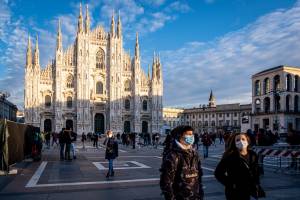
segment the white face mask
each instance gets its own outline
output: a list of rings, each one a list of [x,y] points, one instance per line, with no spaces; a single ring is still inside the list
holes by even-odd
[[[239,150],[244,149],[248,147],[248,142],[246,141],[238,141],[236,142],[235,143],[236,146]]]

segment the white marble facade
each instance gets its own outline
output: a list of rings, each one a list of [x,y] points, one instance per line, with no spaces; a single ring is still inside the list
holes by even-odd
[[[136,39],[134,56],[131,57],[129,53],[124,50],[123,45],[122,28],[120,14],[116,23],[113,14],[109,33],[105,31],[101,25],[90,31],[90,18],[87,6],[84,20],[80,5],[77,34],[74,44],[63,50],[62,41],[63,37],[59,21],[58,26],[57,39],[55,57],[45,68],[40,68],[38,42],[37,38],[34,52],[32,52],[31,41],[29,37],[26,59],[25,78],[25,122],[41,128],[42,131],[59,131],[63,128],[73,128],[78,134],[90,132],[104,132],[109,129],[115,132],[148,132],[152,133],[159,132],[162,125],[162,102],[163,88],[162,67],[159,56],[154,55],[151,73],[149,64],[148,75],[143,70],[141,66],[138,33]]]

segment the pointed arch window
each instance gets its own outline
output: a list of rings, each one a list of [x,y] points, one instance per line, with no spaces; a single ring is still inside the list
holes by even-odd
[[[100,81],[96,83],[96,94],[103,94],[103,83]]]
[[[100,69],[104,69],[105,57],[104,51],[101,49],[96,53],[96,68]]]
[[[131,85],[130,80],[126,80],[124,86],[124,90],[127,91],[131,91]]]
[[[69,75],[67,79],[67,88],[73,88],[74,86],[74,79],[72,75]]]
[[[70,97],[67,97],[67,108],[72,108],[72,102],[73,104],[72,97],[68,96]]]
[[[124,105],[125,109],[126,110],[130,110],[130,100],[129,99],[125,99],[125,107]]]
[[[143,100],[142,107],[143,107],[143,111],[147,111],[147,109],[148,105],[147,100]]]
[[[50,107],[51,105],[51,96],[50,95],[46,95],[45,98],[45,107]]]

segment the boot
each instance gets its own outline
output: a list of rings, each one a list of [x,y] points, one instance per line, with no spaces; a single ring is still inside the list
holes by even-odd
[[[109,178],[109,174],[110,176],[109,172],[107,172],[106,177],[107,178]]]
[[[112,170],[111,175],[113,178],[114,174],[114,171]]]

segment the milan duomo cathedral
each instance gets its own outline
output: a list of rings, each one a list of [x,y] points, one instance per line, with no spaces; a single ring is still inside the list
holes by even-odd
[[[87,5],[85,19],[83,19],[82,9],[80,4],[77,33],[74,44],[64,50],[62,44],[63,37],[59,21],[56,41],[55,58],[44,68],[40,68],[38,39],[36,39],[35,49],[32,56],[31,40],[29,36],[26,59],[25,80],[25,122],[38,127],[43,131],[59,132],[63,128],[71,128],[79,134],[91,132],[102,133],[109,129],[117,133],[127,132],[152,133],[160,132],[162,124],[162,102],[163,88],[162,67],[159,56],[154,54],[152,66],[152,72],[150,76],[150,64],[146,75],[141,66],[138,34],[136,34],[135,51],[133,57],[123,49],[123,43],[121,19],[119,14],[116,26],[114,16],[112,15],[110,31],[106,33],[102,26],[98,26],[94,30],[90,30],[90,17]]]

